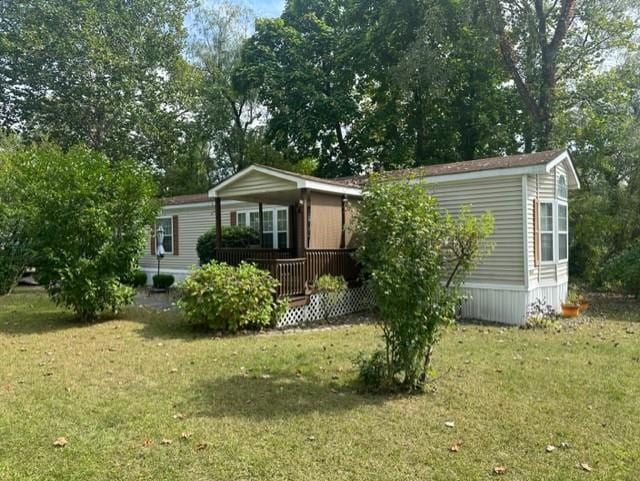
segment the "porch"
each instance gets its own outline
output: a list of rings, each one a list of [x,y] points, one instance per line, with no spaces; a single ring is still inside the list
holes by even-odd
[[[357,201],[360,197],[359,189],[334,181],[296,174],[269,167],[254,165],[225,180],[209,191],[209,196],[215,199],[216,248],[214,252],[214,260],[237,266],[242,261],[251,262],[268,271],[280,282],[276,296],[295,299],[308,296],[312,285],[317,278],[326,274],[344,277],[351,285],[358,279],[359,267],[353,257],[354,249],[351,243],[351,235],[347,228],[351,218],[349,203]],[[222,199],[256,203],[257,211],[231,213],[232,224],[240,220],[258,231],[260,243],[258,247],[244,248],[223,248],[222,243]],[[276,208],[265,209],[264,205],[280,206]]]

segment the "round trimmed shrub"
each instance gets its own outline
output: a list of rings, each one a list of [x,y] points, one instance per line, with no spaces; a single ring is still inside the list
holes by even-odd
[[[157,274],[153,276],[153,286],[162,289],[167,289],[173,285],[175,281],[174,276],[169,274],[164,274],[160,273],[162,274]]]
[[[266,272],[249,263],[242,263],[236,267],[214,261],[192,271],[180,285],[180,298],[177,304],[191,324],[207,325],[211,329],[229,332],[235,332],[241,329],[252,328],[256,329],[272,326],[285,311],[288,305],[287,300],[274,300],[275,289],[280,284]]]
[[[140,269],[136,269],[122,278],[121,282],[126,285],[136,288],[142,287],[146,285],[147,281],[147,276],[146,272]]]

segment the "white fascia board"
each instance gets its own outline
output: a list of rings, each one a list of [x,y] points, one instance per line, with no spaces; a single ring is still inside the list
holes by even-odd
[[[303,186],[300,188],[306,188],[315,191],[330,193],[340,194],[355,197],[361,197],[361,189],[354,187],[342,186],[304,179]]]
[[[161,210],[175,210],[193,208],[201,207],[204,208],[209,208],[213,206],[213,198],[209,201],[193,203],[177,204],[166,204],[161,206]],[[222,206],[235,204],[239,203],[243,203],[242,201],[228,200],[223,200],[221,203]]]
[[[431,176],[426,176],[411,180],[410,182],[421,182],[425,181],[430,184],[435,183],[440,183],[457,181],[472,180],[487,178],[513,176],[520,176],[524,175],[546,173],[545,163],[540,165],[523,167],[495,169],[488,170]]]
[[[554,159],[547,164],[547,168],[546,172],[550,173],[552,169],[558,165],[566,160],[566,164],[568,165],[569,169],[570,176],[574,183],[568,185],[569,188],[576,189],[580,189],[581,187],[580,182],[574,167],[568,151],[566,150]]]

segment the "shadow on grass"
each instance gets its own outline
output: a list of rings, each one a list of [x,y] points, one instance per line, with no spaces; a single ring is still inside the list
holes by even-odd
[[[19,335],[24,335],[44,333],[57,331],[74,328],[82,328],[96,323],[89,323],[79,321],[75,315],[71,312],[51,309],[52,310],[39,310],[36,312],[30,312],[23,310],[9,310],[0,316],[0,333]],[[100,320],[96,322],[104,322]]]
[[[268,419],[283,419],[316,412],[322,413],[347,411],[364,406],[381,405],[392,396],[358,394],[354,385],[350,384],[332,387],[332,385],[321,380],[298,377],[292,373],[282,373],[264,378],[260,376],[233,376],[199,383],[190,388],[191,398],[189,404],[194,407],[193,415],[219,418],[226,417],[235,417],[259,420]]]
[[[205,326],[192,325],[188,323],[177,309],[164,310],[141,306],[132,306],[125,309],[119,318],[133,321],[142,325],[136,332],[141,336],[148,339],[173,339],[194,340],[213,337],[214,333]]]

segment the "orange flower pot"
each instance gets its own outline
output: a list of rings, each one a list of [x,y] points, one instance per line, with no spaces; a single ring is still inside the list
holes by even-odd
[[[563,317],[574,317],[578,316],[580,309],[580,305],[576,303],[576,304],[569,303],[569,304],[562,303],[561,308],[562,306],[562,313]]]

